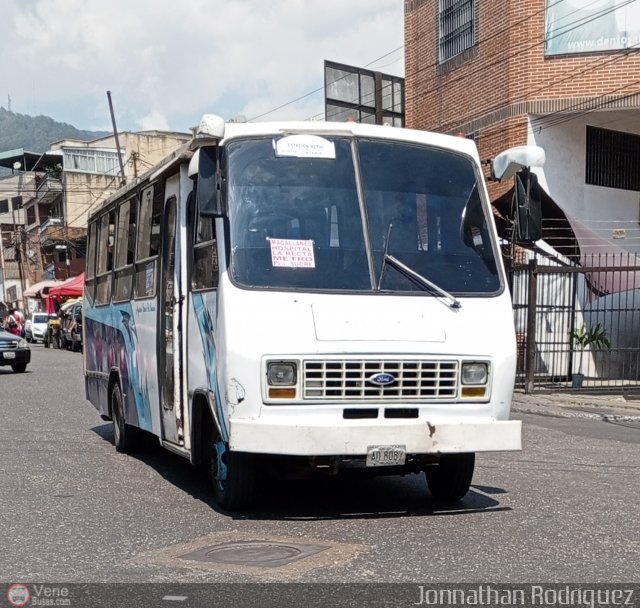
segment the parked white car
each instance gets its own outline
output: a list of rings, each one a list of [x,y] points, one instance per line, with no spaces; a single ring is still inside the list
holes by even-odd
[[[28,342],[32,342],[43,341],[47,331],[47,327],[49,316],[47,313],[35,313],[25,322],[25,337]]]

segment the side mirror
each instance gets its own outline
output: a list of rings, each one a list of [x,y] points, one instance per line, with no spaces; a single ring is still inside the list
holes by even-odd
[[[514,204],[515,202],[515,215],[514,220],[516,225],[517,231],[514,237],[517,243],[526,244],[532,243],[542,238],[541,189],[538,182],[537,176],[529,171],[528,169],[524,169],[516,174],[515,179]]]
[[[527,244],[532,243],[542,238],[541,189],[536,175],[530,171],[530,167],[540,167],[544,166],[546,159],[544,150],[537,146],[518,146],[504,151],[496,156],[492,163],[492,178],[499,180],[515,177],[514,196],[514,219],[516,231],[513,237],[516,243]]]
[[[219,149],[217,145],[203,147],[196,150],[189,164],[189,177],[197,178],[196,187],[196,199],[199,212],[202,217],[217,217],[222,215],[222,209],[219,184],[220,185],[218,165],[218,153]]]
[[[492,178],[501,181],[510,178],[523,169],[533,167],[543,167],[546,161],[545,153],[543,149],[537,146],[518,146],[506,150],[497,155],[492,162],[491,170]]]

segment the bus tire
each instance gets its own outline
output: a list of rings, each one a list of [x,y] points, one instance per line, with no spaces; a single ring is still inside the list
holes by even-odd
[[[125,423],[124,411],[122,393],[119,384],[116,382],[112,388],[110,397],[111,403],[111,414],[113,425],[113,438],[116,451],[127,454],[136,451],[140,446],[140,430]]]
[[[425,474],[428,487],[434,499],[440,501],[453,502],[461,500],[469,491],[473,475],[475,463],[475,453],[462,453],[460,454],[445,454],[441,456],[439,463],[425,468]]]
[[[255,470],[254,459],[251,454],[226,450],[220,457],[214,447],[211,451],[210,462],[210,472],[214,498],[217,505],[227,511],[234,511],[243,510],[249,507],[253,501],[255,485]],[[222,481],[218,479],[218,458],[223,458],[226,465],[226,479]]]

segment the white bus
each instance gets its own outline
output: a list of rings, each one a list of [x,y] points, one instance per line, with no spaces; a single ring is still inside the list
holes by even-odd
[[[216,503],[228,510],[247,508],[254,496],[257,476],[286,471],[334,474],[348,468],[383,474],[425,473],[431,495],[438,500],[460,500],[470,488],[476,452],[521,450],[521,422],[509,420],[516,361],[516,347],[511,304],[478,154],[473,141],[433,133],[353,123],[230,123],[206,114],[191,142],[109,199],[90,216],[84,314],[86,396],[105,420],[112,420],[115,448],[122,453],[137,450],[144,431],[155,435],[163,446],[197,464],[209,464]]]

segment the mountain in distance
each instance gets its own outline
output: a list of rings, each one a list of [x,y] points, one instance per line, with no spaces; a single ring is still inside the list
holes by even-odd
[[[93,140],[110,134],[109,132],[80,130],[66,123],[57,122],[51,118],[43,115],[33,116],[11,112],[0,106],[0,153],[22,148],[26,151],[40,153],[49,150],[51,143],[64,139]]]

